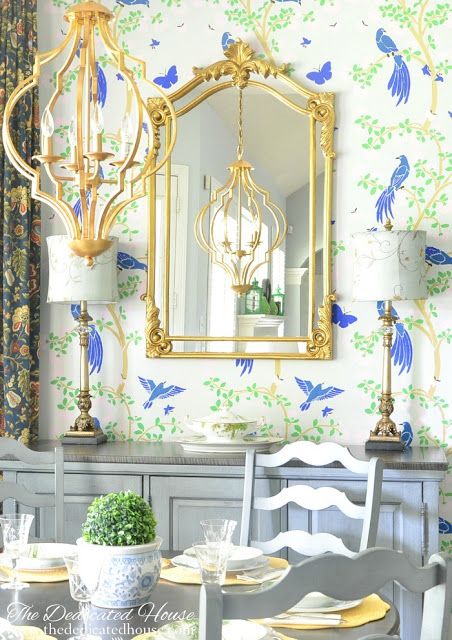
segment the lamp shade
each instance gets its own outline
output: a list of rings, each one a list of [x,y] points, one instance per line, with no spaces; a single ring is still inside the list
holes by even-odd
[[[76,303],[82,301],[101,304],[107,304],[118,300],[117,273],[118,238],[110,237],[111,245],[102,253],[88,260],[75,254],[69,246],[71,239],[67,236],[60,235],[47,237],[49,257],[49,284],[47,301],[55,303]]]
[[[427,297],[425,252],[426,238],[426,231],[383,230],[374,232],[370,231],[352,234],[353,246],[354,269],[353,278],[353,299],[365,301],[396,300],[410,300],[423,299]]]

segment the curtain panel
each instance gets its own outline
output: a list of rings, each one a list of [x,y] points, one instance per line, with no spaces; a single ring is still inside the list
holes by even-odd
[[[0,366],[0,434],[19,439],[27,444],[37,438],[39,414],[39,356],[40,306],[40,204],[31,198],[29,181],[15,170],[6,158],[2,141],[0,143],[0,215],[1,225],[0,248],[0,311],[1,315]],[[7,99],[20,81],[31,73],[37,46],[37,0],[0,0],[0,122],[2,123]],[[11,131],[17,147],[29,163],[39,151],[39,115],[38,92],[29,92],[15,110],[11,122]]]

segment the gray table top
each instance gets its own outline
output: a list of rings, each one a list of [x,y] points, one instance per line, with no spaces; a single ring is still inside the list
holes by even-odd
[[[182,585],[160,581],[153,591],[151,602],[139,608],[116,610],[91,607],[91,633],[95,633],[105,640],[130,640],[139,634],[155,630],[172,620],[185,618],[190,614],[197,616],[198,608],[199,587]],[[68,582],[59,583],[33,583],[30,587],[19,592],[17,597],[10,591],[0,590],[0,616],[7,617],[15,625],[32,625],[43,629],[47,634],[59,639],[67,639],[81,627],[77,614],[77,603],[71,599]],[[387,634],[397,632],[399,623],[397,611],[392,607],[384,619],[352,629],[335,629],[308,631],[280,630],[294,639],[301,640],[355,640],[371,634]],[[247,587],[229,587],[233,589],[250,589]]]
[[[185,452],[180,444],[173,442],[109,442],[98,445],[64,445],[65,462],[84,463],[106,463],[117,464],[126,463],[152,465],[202,465],[225,466],[244,466],[244,454],[223,456],[219,454],[205,454]],[[364,446],[350,445],[349,449],[353,455],[360,459],[367,460],[376,455],[384,460],[385,469],[418,470],[445,472],[448,467],[446,458],[443,450],[436,448],[427,448],[413,447],[401,453],[380,451],[376,452],[366,452]],[[36,443],[33,448],[42,451],[47,451],[56,446],[61,446],[61,442],[48,440]],[[292,461],[285,466],[308,466],[298,461]],[[335,467],[341,467],[340,462],[328,466]],[[277,450],[280,446],[276,446],[271,450]]]

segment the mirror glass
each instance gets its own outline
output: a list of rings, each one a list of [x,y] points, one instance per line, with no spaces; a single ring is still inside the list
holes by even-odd
[[[253,204],[241,190],[225,191],[229,202],[228,215],[224,215],[224,195],[209,207],[209,203],[230,178],[232,172],[228,168],[237,158],[239,107],[239,90],[232,86],[213,92],[204,99],[197,99],[207,88],[205,82],[177,100],[177,141],[171,157],[171,164],[157,175],[155,193],[155,303],[160,311],[161,326],[172,343],[172,353],[237,354],[286,354],[290,357],[302,357],[313,330],[318,325],[318,311],[326,295],[329,278],[325,278],[324,232],[325,206],[325,159],[320,146],[321,123],[315,121],[306,110],[306,97],[285,87],[285,93],[268,92],[252,81],[243,91],[243,159],[252,165],[252,180],[268,194],[271,201],[282,213],[288,228],[282,241],[266,259],[267,248],[278,235],[278,225],[264,205],[265,198],[257,201],[263,216],[255,259],[260,265],[253,273],[251,290],[240,295],[232,288],[231,274],[213,260],[196,239],[196,221],[201,208],[206,207],[203,225],[206,237],[218,235],[218,242],[234,247],[250,245],[255,227]],[[164,146],[165,130],[161,139]]]

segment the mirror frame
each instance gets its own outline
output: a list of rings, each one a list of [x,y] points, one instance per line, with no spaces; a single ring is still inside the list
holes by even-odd
[[[169,303],[168,297],[170,258],[171,155],[165,166],[165,203],[163,267],[163,322],[160,316],[160,310],[155,303],[156,191],[157,176],[153,174],[148,180],[148,259],[147,292],[141,297],[146,303],[146,319],[145,332],[147,357],[283,359],[333,359],[331,305],[335,299],[332,289],[331,258],[331,224],[333,161],[335,157],[334,146],[334,127],[335,121],[334,94],[330,92],[315,92],[304,87],[290,77],[288,64],[277,66],[270,61],[257,55],[247,43],[238,40],[227,48],[224,54],[227,59],[215,62],[204,68],[193,67],[194,78],[168,96],[179,118],[219,91],[232,87],[244,88],[248,86],[258,87],[309,118],[310,157],[310,186],[316,177],[317,137],[325,161],[324,201],[323,212],[323,246],[315,247],[316,198],[311,189],[309,203],[309,325],[308,336],[268,337],[176,336],[168,335]],[[306,342],[306,351],[301,353],[277,353],[173,351],[174,340],[188,342],[225,341],[246,342]],[[169,110],[161,98],[150,98],[147,105],[151,118],[154,137],[154,145],[150,155],[152,163],[157,164],[159,153],[162,146],[161,129],[165,128],[165,140],[170,141],[174,126]],[[323,302],[318,308],[317,324],[315,317],[315,294],[314,290],[316,250],[323,248]],[[306,106],[302,107],[291,101],[287,95],[278,91],[272,84],[262,82],[270,76],[280,80],[294,93],[306,98]],[[214,82],[189,102],[179,107],[177,102],[203,83],[208,84]],[[317,123],[321,124],[320,135],[317,136]],[[252,75],[260,76],[259,80],[252,79]]]

